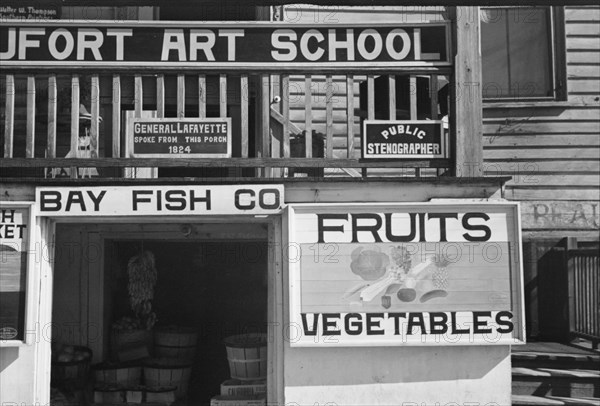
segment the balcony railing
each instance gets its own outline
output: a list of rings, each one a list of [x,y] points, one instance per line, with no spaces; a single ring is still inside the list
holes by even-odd
[[[177,69],[139,65],[110,68],[80,67],[67,62],[47,68],[32,68],[26,64],[3,68],[0,73],[0,90],[4,100],[0,102],[1,164],[3,177],[29,177],[47,178],[64,177],[143,178],[166,177],[372,177],[377,176],[412,177],[434,177],[450,173],[450,159],[404,160],[362,160],[360,147],[363,121],[377,119],[439,119],[448,113],[448,97],[444,87],[452,73],[451,66],[434,66],[417,68],[378,66],[353,70],[328,67],[320,71],[313,69],[308,71],[290,66],[280,70],[232,69],[219,72],[199,66],[187,66]],[[182,118],[231,117],[233,130],[232,158],[132,158],[128,152],[127,124],[133,117]]]

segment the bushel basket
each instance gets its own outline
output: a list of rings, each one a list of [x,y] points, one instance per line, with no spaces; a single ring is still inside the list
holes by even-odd
[[[250,380],[265,379],[267,374],[267,338],[266,334],[245,334],[227,337],[224,341],[226,346],[227,356],[230,370],[231,378],[245,381]]]

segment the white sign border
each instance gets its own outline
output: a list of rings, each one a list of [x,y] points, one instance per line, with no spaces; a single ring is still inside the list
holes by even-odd
[[[522,238],[519,202],[502,200],[486,201],[464,201],[451,199],[446,201],[442,199],[425,202],[329,203],[310,203],[290,204],[286,206],[287,228],[287,238],[288,250],[295,244],[294,238],[296,231],[294,222],[296,211],[307,210],[326,209],[334,211],[371,208],[398,207],[413,207],[427,205],[435,207],[476,207],[480,209],[484,206],[505,208],[513,213],[513,226],[517,258],[511,260],[511,263],[517,265],[516,275],[511,271],[511,285],[515,282],[518,286],[514,290],[518,293],[514,298],[513,312],[514,328],[510,338],[502,338],[494,342],[487,341],[483,339],[472,339],[467,342],[462,341],[456,342],[441,340],[434,343],[423,342],[420,338],[413,341],[391,340],[387,339],[354,341],[350,342],[342,341],[340,336],[332,336],[329,340],[324,337],[306,337],[298,339],[289,335],[290,347],[369,347],[400,346],[451,346],[492,345],[521,345],[526,343],[524,286],[523,269]],[[288,280],[289,298],[288,296],[290,331],[293,325],[298,327],[302,325],[298,310],[301,309],[300,278],[300,262],[291,260],[288,252]]]
[[[366,160],[375,159],[395,160],[414,159],[446,159],[449,157],[448,144],[448,133],[443,129],[443,120],[366,120],[363,122],[362,143],[362,154],[361,158]],[[367,146],[366,140],[367,136],[367,128],[368,124],[387,124],[391,125],[400,124],[438,124],[440,127],[440,143],[441,149],[440,154],[409,154],[405,155],[393,154],[367,154],[366,150]]]
[[[38,228],[36,220],[36,207],[35,202],[27,201],[0,201],[0,209],[28,209],[28,220],[28,232],[26,275],[25,307],[24,334],[23,340],[0,340],[0,347],[9,347],[28,346],[34,344],[37,338],[36,320],[37,320],[38,289],[36,289],[36,284],[39,278],[36,274],[37,270],[35,263],[38,255],[44,255],[42,248],[36,242],[36,233]],[[36,251],[36,247],[40,248],[40,251]]]
[[[154,118],[134,117],[129,120],[127,131],[127,143],[129,152],[129,156],[139,158],[230,158],[232,155],[232,121],[231,117],[227,117],[217,118],[213,117],[207,118],[195,118],[191,117],[179,118]],[[159,153],[155,154],[135,153],[134,134],[134,125],[138,122],[161,123],[218,123],[227,122],[227,153],[182,153],[184,154],[176,153]]]

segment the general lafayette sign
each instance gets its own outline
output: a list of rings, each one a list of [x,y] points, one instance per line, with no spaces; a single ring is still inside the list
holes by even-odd
[[[282,185],[249,185],[229,186],[221,185],[219,186],[154,186],[98,187],[40,187],[36,189],[36,201],[39,216],[114,216],[185,215],[265,215],[277,213],[281,210],[284,201]]]
[[[521,263],[518,208],[517,204],[501,203],[456,204],[425,203],[421,204],[317,205],[289,205],[289,243],[291,344],[297,346],[433,345],[498,344],[518,344],[524,341]]]
[[[442,121],[432,120],[422,120],[400,121],[366,120],[364,124],[362,151],[363,158],[393,159],[412,158],[444,158],[448,157],[447,148],[448,144],[444,134]]]
[[[448,46],[448,25],[444,23],[376,25],[306,25],[263,23],[242,24],[238,23],[187,23],[183,25],[152,23],[121,24],[113,22],[86,24],[61,22],[40,24],[11,21],[0,26],[0,62],[5,66],[22,66],[24,61],[33,66],[54,66],[69,63],[86,66],[139,66],[141,62],[146,66],[196,66],[201,61],[203,68],[232,67],[279,69],[286,64],[305,68],[317,64],[335,66],[425,66],[450,65]]]
[[[138,157],[231,157],[231,118],[179,119],[153,119],[135,118],[131,120],[129,132],[132,144],[132,156]]]

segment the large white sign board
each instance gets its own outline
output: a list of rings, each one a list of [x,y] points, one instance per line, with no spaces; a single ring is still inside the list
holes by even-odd
[[[39,216],[100,216],[205,215],[266,215],[279,213],[284,202],[282,185],[232,185],[202,186],[175,185],[171,186],[124,186],[120,187],[108,186],[72,187],[40,187],[36,189],[36,201]]]
[[[518,203],[439,203],[414,204],[365,204],[335,205],[317,204],[288,206],[288,245],[290,296],[290,340],[292,346],[329,346],[519,344],[524,342],[523,292]]]

